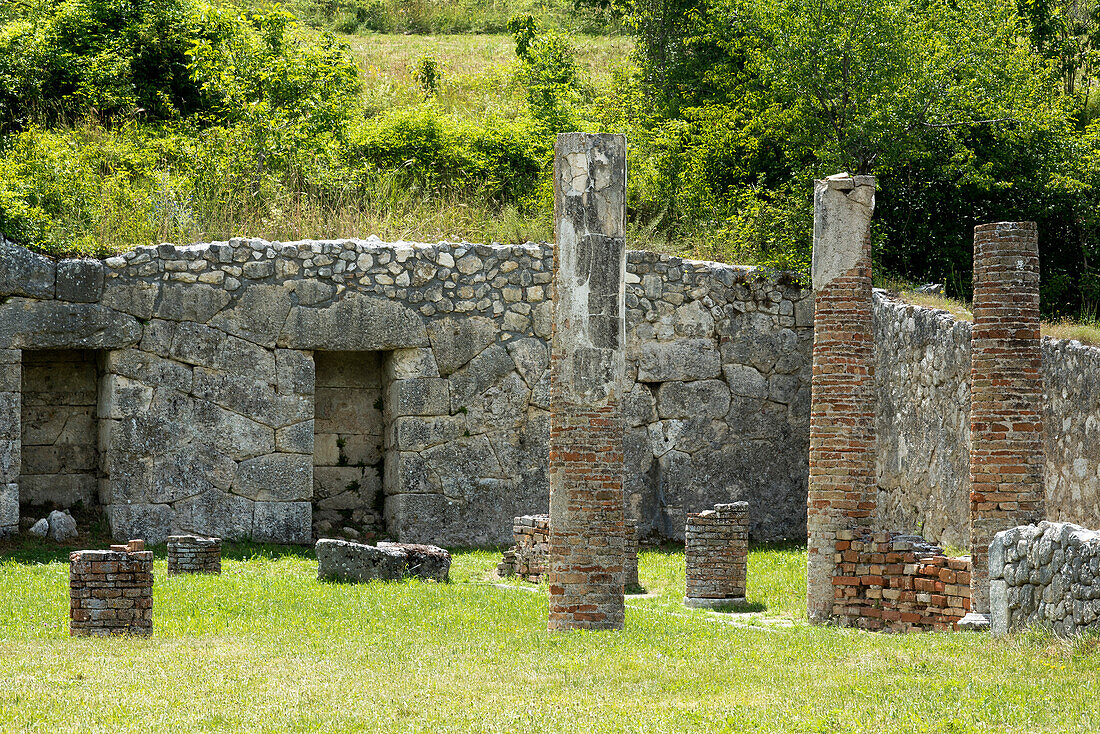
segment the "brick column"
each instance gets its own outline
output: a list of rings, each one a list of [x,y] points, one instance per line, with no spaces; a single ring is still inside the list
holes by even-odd
[[[839,175],[815,182],[812,278],[815,295],[815,321],[812,379],[807,523],[808,535],[807,593],[809,620],[820,623],[830,619],[834,601],[833,582],[837,532],[869,525],[876,505],[875,438],[870,226],[875,200],[875,177]]]
[[[746,593],[748,541],[748,502],[738,502],[729,504],[717,504],[712,510],[688,514],[685,531],[686,589],[685,604],[692,607],[712,607],[728,604],[744,604]]]
[[[620,406],[625,369],[625,244],[626,142],[622,135],[567,133],[558,135],[555,147],[554,321],[551,350],[549,629],[620,629],[624,622],[624,556],[623,427]]]
[[[220,575],[222,543],[221,538],[201,537],[186,534],[185,536],[170,536],[167,540],[167,575],[200,573]]]
[[[70,636],[94,636],[125,635],[148,636],[153,632],[152,618],[153,552],[144,550],[144,541],[131,541],[126,545],[112,546],[111,550],[76,551],[70,554]]]
[[[624,588],[632,593],[642,591],[639,575],[639,542],[638,519],[626,518],[624,522],[625,541],[624,554]]]
[[[17,481],[21,471],[21,352],[17,350],[0,350],[0,538],[18,532],[19,518],[19,490]]]
[[[971,375],[970,530],[972,611],[977,615],[989,614],[988,547],[996,533],[1015,526],[1033,524],[1043,519],[1044,508],[1042,416],[1042,362],[1040,338],[1038,241],[1035,222],[1004,222],[977,226],[974,233],[974,281]],[[982,623],[981,618],[966,623]]]

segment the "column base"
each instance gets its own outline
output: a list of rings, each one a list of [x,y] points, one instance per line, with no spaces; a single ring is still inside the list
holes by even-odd
[[[687,607],[712,609],[727,606],[744,606],[748,603],[745,597],[715,598],[685,597],[683,602]]]
[[[990,616],[975,612],[968,612],[957,624],[957,629],[961,631],[988,631],[990,628]]]

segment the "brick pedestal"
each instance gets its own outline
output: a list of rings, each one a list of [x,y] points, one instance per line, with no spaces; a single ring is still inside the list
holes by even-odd
[[[812,272],[815,295],[815,320],[810,427],[809,475],[807,519],[808,539],[807,588],[809,617],[812,622],[825,622],[831,618],[834,599],[832,579],[837,531],[869,526],[876,503],[874,387],[870,239],[870,221],[874,206],[874,177],[840,175],[815,183],[815,210]]]
[[[639,577],[638,560],[639,541],[638,524],[638,519],[626,518],[624,522],[624,536],[625,540],[624,553],[624,586],[627,591],[641,591],[641,586]]]
[[[112,550],[77,551],[70,554],[70,632],[71,636],[151,635],[153,631],[152,620],[153,552],[144,550],[143,541],[131,541],[127,546],[112,546]]]
[[[167,561],[167,575],[195,573],[220,574],[222,542],[220,538],[202,537],[188,535],[184,536],[169,536],[167,543],[168,554]]]
[[[622,628],[624,621],[624,559],[623,426],[620,404],[625,373],[625,244],[626,142],[622,135],[559,134],[555,147],[554,319],[551,350],[549,626],[550,630]]]
[[[686,586],[685,605],[698,607],[710,607],[726,604],[741,604],[745,603],[747,571],[748,539],[748,502],[715,505],[713,510],[688,514],[685,532]]]
[[[974,228],[974,283],[971,373],[970,546],[973,565],[971,596],[973,611],[983,616],[989,613],[988,547],[996,533],[1016,526],[1037,523],[1043,517],[1042,360],[1040,345],[1038,232],[1034,223],[1003,222]]]
[[[498,567],[498,573],[502,576],[518,575],[525,580],[538,583],[547,572],[547,561],[549,550],[549,514],[518,516],[513,520],[513,536],[515,545],[504,553],[504,557]]]

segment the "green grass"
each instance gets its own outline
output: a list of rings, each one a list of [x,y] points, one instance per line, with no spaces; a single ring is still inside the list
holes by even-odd
[[[320,584],[308,550],[230,546],[221,577],[164,577],[164,560],[157,560],[153,639],[68,639],[65,553],[24,545],[8,550],[0,564],[0,731],[84,732],[177,731],[312,732],[864,732],[1095,731],[1100,724],[1097,685],[1100,663],[1091,641],[1059,643],[1037,634],[996,641],[982,634],[881,635],[803,625],[760,631],[717,622],[723,615],[684,612],[669,601],[683,589],[682,554],[670,551],[642,553],[640,578],[656,597],[629,600],[625,632],[550,634],[545,629],[545,595],[501,590],[488,585],[499,554],[489,551],[457,552],[451,584]],[[798,615],[803,587],[794,572],[803,554],[796,548],[760,548],[750,557],[749,596],[775,614]]]

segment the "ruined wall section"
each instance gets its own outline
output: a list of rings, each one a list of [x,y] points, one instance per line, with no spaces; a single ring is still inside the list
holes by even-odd
[[[103,484],[100,493],[116,535],[163,540],[170,534],[192,533],[283,542],[309,542],[314,494],[315,352],[376,352],[381,360],[386,529],[404,540],[462,544],[506,542],[514,516],[548,510],[549,353],[552,246],[388,243],[372,240],[278,243],[244,239],[190,246],[143,247],[107,260],[51,261],[0,241],[0,346],[18,362],[21,349],[83,349],[103,352],[98,411]],[[812,302],[786,276],[644,252],[629,252],[627,268],[627,365],[626,415],[627,515],[639,519],[642,533],[682,537],[685,514],[723,502],[747,500],[754,506],[754,538],[798,537],[804,530]],[[16,408],[13,422],[0,427],[17,451],[4,468],[5,496],[14,496],[20,427]]]
[[[969,544],[970,353],[971,323],[956,320],[944,311],[901,303],[877,292],[874,313],[878,439],[879,528],[900,528],[919,533],[935,543],[966,548]],[[1077,523],[1086,527],[1100,527],[1100,349],[1073,340],[1042,339],[1044,399],[1043,407],[1044,473],[1046,516],[1049,520]]]

